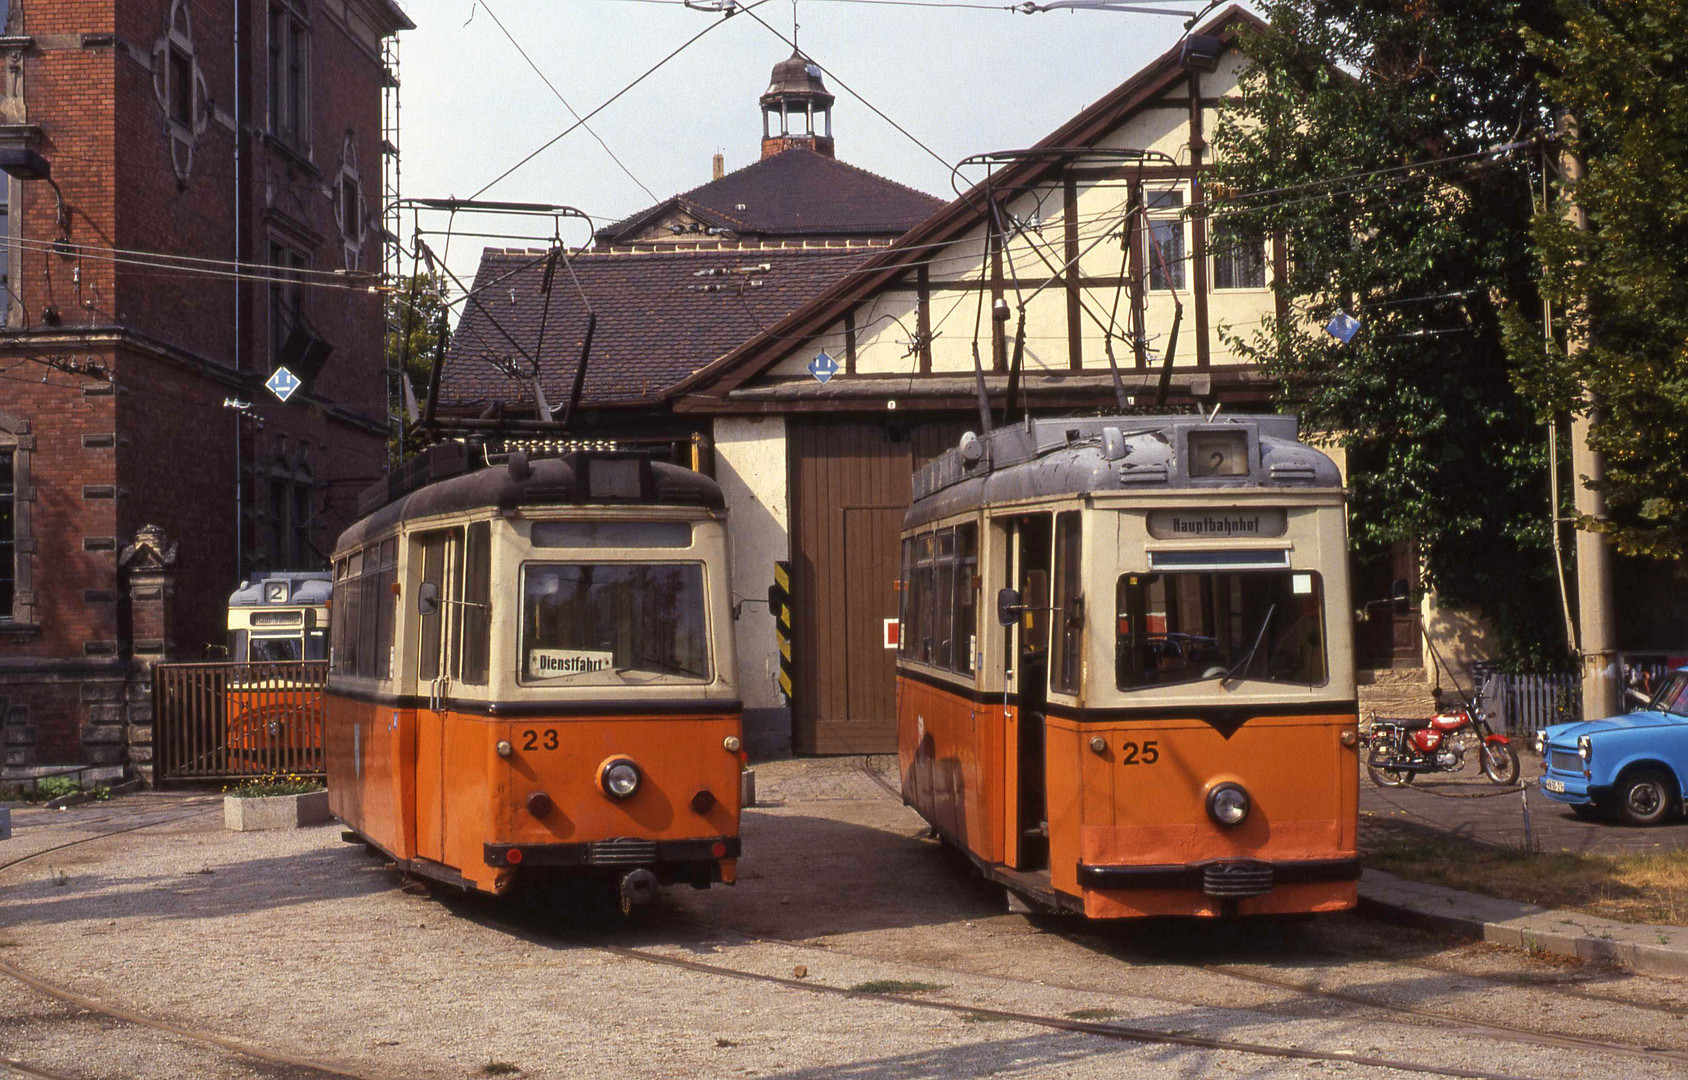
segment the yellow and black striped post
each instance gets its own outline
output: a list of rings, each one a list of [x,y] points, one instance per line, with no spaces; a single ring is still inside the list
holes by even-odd
[[[770,585],[768,593],[768,606],[775,623],[777,645],[780,656],[780,666],[778,676],[779,687],[789,706],[793,696],[792,665],[792,628],[791,565],[789,561],[776,561],[774,565],[774,582]]]

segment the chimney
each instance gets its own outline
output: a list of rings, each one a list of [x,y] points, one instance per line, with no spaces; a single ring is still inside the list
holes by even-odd
[[[713,180],[719,180],[723,178],[725,174],[724,165],[724,155],[718,152],[713,155]]]

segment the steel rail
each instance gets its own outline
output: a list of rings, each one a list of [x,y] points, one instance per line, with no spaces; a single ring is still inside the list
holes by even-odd
[[[377,1080],[387,1074],[354,1071],[344,1066],[274,1051],[242,1040],[165,1021],[95,999],[27,973],[0,959],[0,973],[46,996],[103,1016],[158,1031],[269,1063],[325,1076],[342,1077],[352,1080]],[[161,825],[176,823],[214,812],[215,807],[204,807],[204,803],[190,803],[204,808],[122,828],[110,830],[40,850],[0,864],[0,874],[58,851]],[[43,1080],[70,1080],[7,1057],[0,1057],[0,1067]]]
[[[1688,1051],[1604,1041],[1476,1020],[1454,1013],[1403,1004],[1245,971],[1234,965],[1203,964],[1198,968],[1208,973],[1300,994],[1396,1014],[1404,1013],[1445,1026],[1456,1027],[1474,1037],[1496,1038],[1522,1044],[1603,1053],[1649,1061],[1688,1063]],[[1387,958],[1374,958],[1348,953],[1335,954],[1372,963],[1419,968],[1494,985],[1539,990],[1682,1017],[1685,1010],[1580,991],[1548,984],[1530,983],[1409,964]],[[900,799],[902,794],[870,767],[867,757],[863,756],[862,771],[883,789]],[[1085,948],[1093,947],[1076,935],[1062,932],[1064,938]],[[1200,1003],[1135,994],[1173,1003],[1201,1007]],[[1104,952],[1111,952],[1104,943],[1098,942]]]

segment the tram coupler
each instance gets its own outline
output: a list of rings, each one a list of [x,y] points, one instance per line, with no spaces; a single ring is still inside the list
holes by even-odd
[[[629,914],[634,906],[645,904],[656,898],[660,891],[660,884],[657,878],[650,870],[641,868],[630,871],[622,877],[619,887],[620,902],[623,914]]]

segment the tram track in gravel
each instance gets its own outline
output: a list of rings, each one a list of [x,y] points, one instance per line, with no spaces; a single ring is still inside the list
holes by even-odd
[[[1688,1067],[1688,1051],[1598,1040],[1478,1020],[1460,1014],[1313,985],[1300,981],[1243,970],[1239,965],[1196,964],[1197,969],[1213,975],[1387,1014],[1386,1018],[1405,1014],[1444,1027],[1455,1027],[1474,1037],[1496,1038],[1520,1044],[1596,1052],[1655,1062],[1679,1062]],[[1688,1016],[1688,1010],[1544,982],[1508,978],[1329,949],[1329,955],[1386,967],[1420,970],[1500,988],[1538,992],[1666,1015],[1680,1020]],[[1051,927],[1051,932],[1076,945],[1122,959],[1119,949],[1088,931]],[[862,772],[889,795],[902,802],[902,793],[872,768],[868,758],[862,758]],[[1194,1007],[1215,1007],[1203,1002],[1175,999],[1155,995],[1131,994],[1151,1000]],[[1012,976],[989,976],[1014,981],[1036,982]],[[1092,987],[1067,987],[1076,990],[1096,990]],[[1243,1007],[1252,1011],[1270,1011],[1255,1007]],[[956,975],[977,974],[955,970]]]
[[[295,1071],[292,1075],[307,1080],[316,1077],[336,1077],[351,1080],[380,1080],[382,1074],[357,1072],[340,1065],[276,1051],[224,1035],[162,1020],[92,998],[24,971],[0,959],[0,973],[42,995],[109,1019],[154,1030],[271,1065],[279,1065]],[[0,875],[60,851],[147,829],[186,821],[218,811],[222,800],[187,801],[194,809],[102,832],[61,843],[0,863]],[[0,1070],[41,1080],[75,1080],[67,1076],[0,1054]],[[98,820],[106,823],[116,818],[116,814]]]

